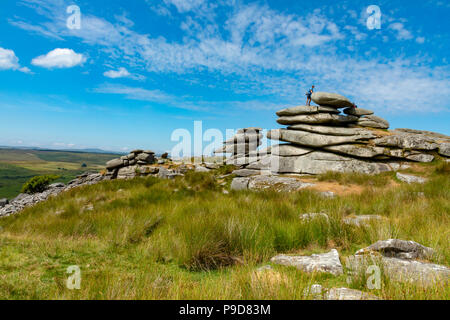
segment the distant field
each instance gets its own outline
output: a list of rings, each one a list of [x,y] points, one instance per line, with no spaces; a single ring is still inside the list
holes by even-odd
[[[108,154],[58,151],[27,150],[9,149],[0,149],[0,198],[13,198],[19,193],[23,183],[32,177],[37,175],[50,174],[55,174],[62,177],[57,181],[66,182],[71,180],[76,176],[87,170],[99,170],[103,169],[106,162],[118,156],[117,154]],[[82,167],[83,163],[87,166]]]

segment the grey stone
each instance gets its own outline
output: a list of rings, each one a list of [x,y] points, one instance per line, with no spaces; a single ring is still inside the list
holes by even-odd
[[[304,147],[296,146],[298,145],[284,144],[279,144],[277,145],[273,145],[271,149],[272,153],[272,155],[279,156],[298,156],[306,154],[311,152],[315,150],[313,149]]]
[[[420,153],[422,154],[413,154],[406,157],[406,159],[413,161],[419,162],[426,163],[432,162],[434,160],[434,156],[430,154],[426,154]]]
[[[352,136],[341,136],[343,137],[324,135],[301,131],[282,129],[268,130],[267,137],[273,140],[277,140],[281,141],[290,142],[298,145],[310,147],[322,147],[342,144],[347,143],[352,143],[366,140],[370,137],[364,134],[360,134]]]
[[[111,160],[106,163],[106,167],[108,170],[112,170],[123,166],[123,161],[120,159],[114,159],[112,160]]]
[[[303,182],[295,178],[275,176],[273,175],[257,175],[249,178],[248,188],[254,190],[274,189],[277,191],[290,192],[295,191],[312,186],[314,184]]]
[[[425,287],[434,286],[438,284],[441,286],[447,286],[450,275],[450,268],[440,265],[411,260],[369,255],[354,255],[356,256],[351,256],[346,259],[346,266],[351,273],[359,273],[366,272],[368,266],[372,265],[376,265],[380,266],[384,275],[395,281],[411,283],[417,285]]]
[[[321,113],[317,114],[307,115],[285,116],[281,117],[276,121],[280,124],[284,125],[307,124],[320,124],[339,125],[343,125],[353,123],[357,123],[359,117],[352,116],[348,116],[340,115],[325,113]]]
[[[150,150],[144,150],[143,153],[154,155],[156,153],[154,151]]]
[[[426,247],[416,242],[396,239],[390,239],[386,240],[381,240],[363,249],[357,251],[355,255],[359,255],[366,254],[372,252],[378,252],[387,257],[405,259],[428,259],[433,255],[434,251],[432,248]]]
[[[213,170],[216,169],[218,169],[222,166],[218,163],[206,163],[204,164],[206,168]]]
[[[259,170],[270,170],[270,169],[272,166],[272,161],[273,157],[270,155],[265,155],[267,156],[260,157],[260,159],[258,161],[250,163],[246,168],[248,169]]]
[[[237,144],[251,143],[258,144],[260,140],[264,139],[263,138],[263,135],[254,133],[255,134],[249,133],[240,133],[242,134],[237,134],[231,138],[225,141],[224,144],[230,145]]]
[[[226,164],[228,165],[243,166],[248,165],[255,162],[259,161],[262,158],[259,156],[253,156],[242,154],[238,155],[236,155],[231,157],[226,160]]]
[[[424,178],[419,177],[411,175],[403,174],[398,172],[397,171],[396,176],[400,181],[405,182],[409,184],[416,183],[422,184],[426,182],[427,180]]]
[[[65,184],[63,183],[52,183],[54,184],[50,184],[48,187],[49,189],[56,188],[64,188],[65,186]]]
[[[283,173],[316,174],[321,174],[328,171],[343,172],[356,172],[370,174],[377,174],[382,172],[391,171],[391,169],[387,164],[378,162],[368,162],[338,155],[331,153],[318,151],[314,151],[305,155],[290,157],[278,157],[278,168],[273,168],[274,172]]]
[[[378,146],[382,146],[399,148],[403,149],[426,150],[437,150],[438,146],[434,141],[423,137],[423,136],[415,134],[396,134],[380,138],[374,140],[374,144]]]
[[[357,125],[365,127],[369,127],[383,129],[388,129],[390,125],[388,121],[380,117],[373,115],[368,115],[362,117],[358,119]]]
[[[291,116],[309,114],[324,113],[328,113],[339,114],[339,110],[335,108],[331,107],[315,106],[298,106],[294,107],[283,109],[275,113],[279,116]]]
[[[127,155],[127,159],[130,160],[131,160],[135,159],[136,155],[133,153],[131,153]]]
[[[450,143],[443,143],[439,145],[439,154],[448,157],[450,157]]]
[[[331,289],[324,288],[319,284],[315,284],[305,290],[304,295],[307,298],[311,298],[314,300],[338,300],[342,301],[346,300],[350,301],[373,300],[380,300],[380,298],[374,295],[368,293],[353,289],[345,288],[346,287],[338,288],[329,288]]]
[[[158,176],[159,178],[164,179],[173,179],[178,176],[182,176],[184,174],[177,173],[171,170],[167,169],[163,167],[160,167],[159,169]]]
[[[320,192],[320,194],[322,197],[332,199],[336,197],[335,193],[330,191],[326,191],[324,192]]]
[[[339,255],[336,249],[332,249],[330,252],[322,254],[314,254],[310,256],[301,256],[279,255],[272,258],[271,261],[273,263],[288,266],[292,266],[305,272],[311,273],[314,272],[321,272],[330,273],[337,276],[338,275],[343,274],[343,269],[339,257]]]
[[[140,161],[145,163],[152,164],[156,161],[154,156],[152,155],[154,154],[143,153],[141,153],[136,156],[136,160],[137,160],[139,164]]]
[[[237,134],[241,133],[245,133],[249,132],[254,133],[260,133],[258,132],[263,131],[263,129],[259,127],[247,127],[249,128],[244,128],[237,130]]]
[[[336,153],[354,156],[364,158],[373,158],[379,156],[385,155],[387,149],[383,147],[376,147],[368,145],[358,144],[345,144],[341,145],[325,147],[324,149],[331,152]]]
[[[117,175],[117,179],[130,179],[134,178],[140,174],[140,172],[139,167],[135,165],[136,166],[130,166],[124,167],[119,169]]]
[[[234,178],[232,181],[231,186],[231,190],[244,190],[248,189],[249,179],[250,178]]]
[[[377,138],[376,134],[372,131],[367,129],[360,128],[340,127],[324,126],[316,125],[300,124],[296,124],[288,127],[289,130],[299,130],[304,131],[321,134],[337,136],[351,136],[355,135],[362,134],[366,135],[371,138]]]
[[[371,115],[375,113],[371,110],[360,108],[346,108],[345,110],[344,108],[344,113],[349,115],[360,116]]]
[[[311,97],[312,101],[313,101],[317,104],[323,106],[331,106],[339,108],[349,107],[353,107],[353,103],[347,98],[341,95],[335,93],[319,92],[314,92]]]
[[[129,153],[132,153],[136,155],[141,153],[144,151],[141,149],[137,149],[133,150]]]
[[[261,143],[259,142],[250,142],[248,143],[241,143],[228,145],[228,144],[214,151],[215,154],[229,153],[236,154],[246,154],[252,151],[255,151]]]
[[[260,170],[250,169],[240,169],[232,172],[232,174],[234,174],[239,177],[247,177],[260,174],[261,172]]]

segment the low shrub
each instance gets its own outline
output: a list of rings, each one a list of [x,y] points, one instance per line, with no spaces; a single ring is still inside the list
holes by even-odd
[[[25,183],[22,188],[21,192],[24,193],[32,194],[42,192],[47,188],[49,184],[59,178],[61,176],[53,175],[45,175],[41,176],[37,176],[32,178]]]

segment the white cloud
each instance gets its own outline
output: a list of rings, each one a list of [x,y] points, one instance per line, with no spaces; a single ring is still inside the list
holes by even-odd
[[[417,37],[416,40],[417,43],[422,44],[425,42],[425,38],[423,37]]]
[[[86,60],[83,54],[79,54],[71,49],[63,48],[65,49],[57,48],[44,55],[42,55],[33,59],[32,62],[33,65],[41,67],[50,69],[55,68],[71,68],[83,64]]]
[[[390,24],[388,28],[393,30],[396,31],[396,39],[399,40],[409,40],[413,38],[413,36],[411,32],[406,29],[403,23],[395,22],[397,23],[394,23]]]
[[[114,79],[119,78],[130,77],[131,75],[126,68],[122,67],[118,69],[120,70],[110,70],[106,72],[104,72],[104,76],[110,78]]]
[[[0,47],[0,70],[17,70],[26,73],[31,73],[30,69],[26,67],[21,67],[19,63],[19,58],[16,56],[14,51],[9,49],[5,49]]]

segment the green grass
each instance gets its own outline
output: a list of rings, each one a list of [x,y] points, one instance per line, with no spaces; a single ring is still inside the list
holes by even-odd
[[[365,186],[369,186],[380,187],[390,184],[391,178],[395,176],[395,173],[389,172],[376,175],[370,175],[359,173],[342,173],[330,171],[323,174],[317,176],[318,181],[328,181],[337,182],[343,184],[353,184]]]
[[[62,177],[57,181],[66,183],[87,170],[97,170],[103,169],[106,162],[118,156],[113,154],[106,154],[54,151],[30,150],[6,149],[0,149],[0,198],[13,198],[19,194],[23,184],[32,177],[40,175],[54,174]],[[81,166],[86,163],[86,167]]]
[[[346,256],[381,239],[395,238],[413,240],[437,250],[431,262],[450,265],[450,252],[448,241],[450,202],[450,177],[444,174],[434,174],[425,185],[401,185],[395,188],[367,188],[361,193],[325,200],[311,189],[293,193],[280,193],[269,190],[258,192],[232,192],[224,194],[218,178],[223,172],[218,170],[213,173],[189,173],[186,177],[168,181],[150,177],[124,181],[110,181],[69,191],[14,216],[0,220],[0,299],[303,299],[303,289],[315,282],[331,287],[349,287],[346,276],[310,275],[291,268],[277,266],[265,276],[254,272],[258,266],[268,264],[271,257],[279,253],[297,253],[308,254],[337,248],[342,256]],[[443,284],[427,289],[384,280],[382,289],[372,292],[385,299],[449,299],[449,287]],[[360,228],[343,224],[341,219],[348,214],[376,214],[388,217],[387,221]],[[81,291],[72,291],[65,288],[66,267],[77,264],[82,270]],[[298,218],[301,213],[325,211],[330,217],[330,224],[319,221],[303,222]],[[354,281],[351,287],[367,291],[363,281]],[[417,192],[423,192],[425,197],[418,197]]]

